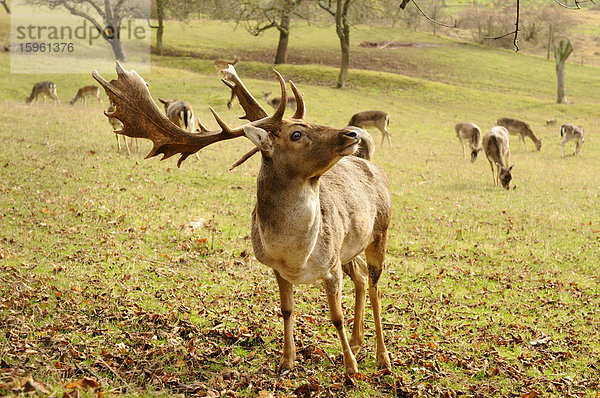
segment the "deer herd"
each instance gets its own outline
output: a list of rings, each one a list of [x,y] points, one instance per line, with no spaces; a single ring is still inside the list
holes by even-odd
[[[214,109],[210,109],[220,129],[211,131],[202,125],[187,101],[158,99],[164,106],[164,114],[152,97],[145,80],[134,71],[125,71],[117,61],[117,79],[108,82],[95,71],[91,75],[104,89],[109,98],[109,107],[105,113],[117,139],[117,149],[121,150],[120,135],[129,153],[131,148],[124,137],[149,139],[153,146],[147,158],[163,154],[163,159],[179,154],[178,166],[189,156],[216,142],[246,137],[255,147],[236,163],[234,168],[256,153],[260,153],[260,169],[257,177],[256,201],[252,216],[251,239],[256,259],[271,269],[279,287],[281,312],[284,327],[282,356],[279,365],[280,370],[293,370],[296,357],[294,337],[294,286],[320,282],[325,290],[330,318],[341,344],[345,371],[350,374],[359,372],[356,357],[364,341],[364,316],[367,293],[372,307],[375,332],[377,367],[390,370],[391,364],[385,342],[382,325],[381,291],[378,283],[384,267],[388,227],[391,221],[392,207],[387,174],[371,161],[375,147],[374,140],[364,129],[375,126],[382,134],[381,146],[386,142],[391,146],[388,113],[381,111],[365,111],[354,114],[345,128],[335,128],[307,122],[304,98],[292,81],[288,82],[293,95],[288,97],[287,85],[282,76],[274,71],[280,86],[280,96],[272,98],[270,93],[263,93],[264,101],[274,109],[270,116],[240,79],[234,67],[238,60],[237,56],[233,61],[214,61],[223,82],[232,91],[228,106],[236,98],[248,122],[234,128],[227,125]],[[526,137],[532,140],[538,152],[543,144],[525,121],[503,117],[484,135],[478,126],[470,122],[456,123],[455,128],[465,160],[467,144],[474,163],[482,149],[491,167],[494,184],[509,189],[514,165],[510,165],[510,135],[517,135],[527,151]],[[351,278],[355,286],[355,301],[352,331],[349,340],[346,334],[341,298],[342,280],[344,273]],[[562,157],[566,142],[575,141],[574,155],[580,154],[584,138],[584,129],[571,123],[560,126]],[[35,84],[26,102],[48,97],[60,104],[55,83],[46,81]],[[99,86],[84,86],[77,91],[70,104],[86,103],[86,98],[96,98],[102,106]],[[283,118],[287,106],[295,111],[291,118]]]

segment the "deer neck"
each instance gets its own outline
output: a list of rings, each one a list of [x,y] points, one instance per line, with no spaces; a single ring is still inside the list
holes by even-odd
[[[319,193],[319,179],[289,178],[280,170],[268,165],[264,161],[257,182],[257,200],[253,218],[253,243],[257,257],[260,261],[284,274],[300,271],[305,265],[316,245],[321,223],[321,217]]]

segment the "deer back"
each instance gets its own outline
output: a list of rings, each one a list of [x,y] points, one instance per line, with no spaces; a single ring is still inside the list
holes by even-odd
[[[388,114],[382,111],[363,111],[365,112],[360,112],[353,115],[348,124],[350,126],[355,126],[360,128],[380,125],[385,128],[389,119]]]

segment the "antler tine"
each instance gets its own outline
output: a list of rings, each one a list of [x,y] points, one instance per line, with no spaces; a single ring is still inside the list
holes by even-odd
[[[273,69],[273,70],[277,77],[279,81],[281,89],[281,98],[279,104],[277,108],[272,116],[272,120],[277,121],[282,121],[283,117],[287,104],[287,91],[285,82],[281,74],[277,70]]]
[[[259,151],[258,147],[255,147],[249,151],[245,154],[237,161],[230,167],[229,171],[231,171],[235,168],[242,164],[247,160],[257,153],[259,152]]]
[[[303,94],[299,93],[299,92],[293,81],[290,80],[289,82],[291,86],[294,96],[295,97],[297,106],[296,111],[292,118],[297,119],[304,119],[305,117],[306,109],[305,104],[303,98]]]
[[[240,104],[245,111],[245,115],[239,118],[242,119],[246,119],[250,121],[258,120],[267,117],[267,113],[250,92],[239,78],[233,65],[229,65],[228,68],[221,71],[224,77],[221,81],[226,85],[234,92],[238,99]]]

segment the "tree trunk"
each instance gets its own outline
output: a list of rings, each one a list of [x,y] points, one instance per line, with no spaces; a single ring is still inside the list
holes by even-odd
[[[341,49],[342,53],[340,71],[336,87],[339,88],[344,88],[346,81],[348,72],[349,64],[350,36],[350,30],[347,15],[348,10],[351,0],[337,0],[337,8],[335,16],[336,20],[336,32],[340,40]]]
[[[286,62],[287,51],[289,38],[290,16],[287,7],[282,13],[280,24],[278,28],[279,32],[279,40],[275,60],[275,64],[285,64]]]
[[[557,85],[557,102],[562,104],[567,103],[566,94],[566,81],[565,77],[566,61],[568,57],[569,57],[573,50],[572,43],[568,40],[560,40],[559,45],[554,48],[555,59],[556,63]]]
[[[551,58],[550,57],[551,50],[553,41],[553,25],[551,24],[550,23],[549,28],[548,42],[547,49],[547,59]]]
[[[119,38],[115,36],[111,39],[108,39],[109,42],[111,46],[116,59],[116,60],[121,61],[126,61],[126,58],[124,50],[123,50],[120,38]]]
[[[158,23],[156,37],[156,54],[161,56],[162,52],[162,41],[164,29],[164,0],[157,0],[157,19]]]
[[[556,64],[557,82],[557,103],[562,104],[567,103],[566,94],[565,70],[565,61]]]

